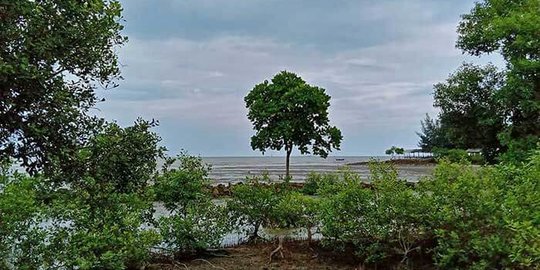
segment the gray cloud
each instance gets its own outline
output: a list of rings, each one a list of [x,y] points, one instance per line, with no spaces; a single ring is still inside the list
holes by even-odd
[[[391,143],[413,148],[417,140],[415,133],[425,113],[436,113],[432,106],[432,84],[442,80],[466,58],[454,47],[456,25],[460,14],[470,8],[472,4],[465,1],[387,1],[242,1],[214,1],[208,0],[164,1],[124,0],[127,32],[130,36],[130,43],[120,50],[125,80],[117,90],[99,93],[109,101],[99,104],[99,114],[126,124],[138,116],[160,119],[161,125],[158,131],[163,135],[166,145],[173,149],[186,148],[195,153],[206,155],[250,155],[249,137],[252,133],[242,99],[254,85],[285,69],[296,72],[308,82],[325,88],[332,97],[331,118],[342,130],[345,136],[342,154],[380,154]]]

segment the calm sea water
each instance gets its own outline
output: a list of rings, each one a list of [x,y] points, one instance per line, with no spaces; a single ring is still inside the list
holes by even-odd
[[[264,156],[262,157],[203,157],[204,161],[212,166],[210,177],[213,181],[220,183],[245,181],[247,177],[259,176],[266,173],[274,180],[278,180],[284,177],[285,173],[285,157],[274,157]],[[324,159],[316,156],[298,156],[296,157],[291,157],[290,173],[294,181],[303,181],[310,172],[324,173],[335,172],[345,167],[360,174],[364,178],[369,177],[369,168],[365,165],[357,165],[349,166],[346,164],[369,161],[370,159],[387,160],[389,157],[347,156],[335,156]],[[432,166],[401,165],[397,167],[400,177],[404,178],[410,181],[414,181],[421,177],[429,174],[432,170]]]
[[[248,178],[268,174],[272,180],[281,180],[285,175],[285,157],[280,157],[262,156],[260,157],[203,157],[204,162],[211,165],[210,178],[216,183],[232,183],[244,181]],[[367,165],[348,165],[348,164],[368,161],[372,159],[379,160],[388,160],[386,156],[373,157],[367,156],[335,156],[324,159],[316,156],[296,156],[291,158],[290,173],[294,181],[300,182],[305,180],[306,176],[311,172],[322,173],[326,173],[335,172],[346,167],[350,170],[357,172],[362,178],[367,179],[369,176],[369,169]],[[432,172],[434,166],[398,165],[396,167],[401,178],[411,181],[416,181],[420,177],[428,175]],[[23,168],[14,165],[13,169],[23,172]],[[161,162],[159,162],[158,168],[161,168]]]

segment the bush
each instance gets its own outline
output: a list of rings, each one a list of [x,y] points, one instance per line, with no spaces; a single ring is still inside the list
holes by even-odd
[[[445,159],[451,162],[457,163],[461,163],[469,161],[469,156],[466,150],[460,149],[455,149],[437,148],[433,148],[433,153],[436,158],[440,160]]]
[[[304,195],[298,192],[291,191],[285,194],[281,200],[278,203],[274,212],[274,218],[278,227],[287,227],[304,228],[307,234],[308,242],[312,242],[313,228],[320,224],[318,219],[319,205],[319,199],[311,196]]]
[[[159,243],[159,236],[154,230],[142,228],[150,220],[152,209],[152,198],[148,187],[154,176],[157,157],[161,155],[162,149],[158,147],[159,137],[150,131],[154,123],[138,120],[133,126],[122,128],[113,123],[107,124],[79,149],[73,170],[63,172],[54,179],[64,179],[65,189],[50,189],[56,194],[49,197],[54,198],[50,205],[50,219],[52,223],[51,240],[57,250],[54,260],[64,268],[95,269],[123,269],[140,265],[149,257],[149,249]],[[46,183],[51,187],[56,186],[51,183]]]
[[[437,167],[432,181],[422,183],[423,195],[431,199],[436,208],[430,216],[435,227],[437,246],[435,250],[435,258],[438,265],[444,268],[453,267],[481,269],[502,268],[520,269],[540,267],[540,258],[540,213],[540,183],[538,182],[540,170],[539,156],[538,152],[525,166],[500,165],[496,167],[473,168],[469,166],[452,164],[444,162]]]
[[[314,195],[316,194],[319,187],[319,182],[320,182],[323,175],[317,173],[311,172],[310,172],[306,178],[304,182],[304,184],[301,191],[303,194],[310,195]]]
[[[245,231],[249,237],[247,241],[253,241],[260,238],[259,231],[262,226],[269,224],[272,220],[275,213],[277,204],[281,201],[281,196],[277,185],[271,185],[268,176],[264,176],[260,179],[255,177],[244,184],[234,186],[231,199],[227,204],[231,216],[234,223]]]
[[[345,182],[346,184],[339,187],[336,192],[328,194],[323,200],[322,216],[323,234],[331,245],[352,247],[360,258],[368,263],[378,263],[391,258],[397,257],[404,262],[415,252],[422,251],[432,238],[430,225],[426,218],[429,212],[429,202],[421,197],[419,193],[397,178],[397,173],[391,165],[382,163],[374,163],[370,164],[372,188],[367,190],[359,179]]]
[[[227,230],[227,217],[222,206],[215,206],[207,189],[209,182],[207,178],[210,167],[203,163],[202,158],[190,156],[184,153],[177,158],[168,158],[163,169],[163,174],[156,178],[155,192],[157,200],[161,201],[170,212],[170,216],[159,218],[158,227],[163,239],[163,243],[173,254],[180,255],[187,252],[198,252],[213,247],[217,247]],[[178,168],[170,168],[176,162],[180,163]]]
[[[10,164],[5,164],[0,167],[0,269],[35,269],[44,267],[50,259],[48,255],[49,246],[45,243],[46,237],[46,231],[38,226],[43,219],[43,206],[37,198],[38,183],[41,179],[38,177],[30,177],[9,171]]]
[[[221,242],[222,238],[228,230],[228,220],[223,208],[215,205],[211,202],[204,204],[200,204],[196,206],[188,206],[181,214],[177,213],[169,216],[160,218],[158,222],[158,226],[165,245],[172,252],[175,258],[191,252],[201,252],[210,248],[217,248]]]

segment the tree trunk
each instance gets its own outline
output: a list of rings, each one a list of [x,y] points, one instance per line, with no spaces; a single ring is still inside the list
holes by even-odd
[[[290,180],[290,174],[289,170],[290,164],[290,155],[292,151],[292,148],[287,148],[286,151],[287,151],[286,156],[286,179],[287,181]]]

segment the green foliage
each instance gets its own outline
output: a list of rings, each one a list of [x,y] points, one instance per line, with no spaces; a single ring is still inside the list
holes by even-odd
[[[497,71],[496,67],[492,65],[481,67],[465,63],[443,83],[439,83],[434,86],[434,106],[441,109],[439,116],[446,135],[457,148],[481,148],[485,157],[490,161],[494,160],[501,146],[498,135],[505,127],[506,112],[499,102],[499,93],[504,81],[504,73]]]
[[[178,211],[182,211],[190,205],[207,202],[211,199],[206,189],[211,181],[207,178],[210,166],[204,163],[200,157],[189,156],[185,153],[181,153],[177,158],[166,157],[161,176],[157,177],[154,189],[156,194],[156,199],[164,203],[165,207],[170,210]],[[172,168],[173,163],[179,163],[178,168]]]
[[[207,178],[210,167],[203,162],[201,158],[191,156],[183,153],[177,158],[167,158],[161,175],[156,178],[155,192],[157,200],[161,201],[169,212],[170,216],[162,217],[158,220],[158,227],[163,239],[165,246],[175,254],[204,250],[213,247],[218,247],[221,239],[227,231],[228,220],[224,207],[216,205],[211,201],[211,197],[207,189],[209,182]],[[179,163],[178,168],[171,168],[175,162]]]
[[[95,94],[95,89],[101,86],[110,88],[115,86],[115,81],[120,78],[116,48],[127,41],[120,33],[123,27],[120,23],[122,8],[117,1],[102,0],[90,1],[62,1],[45,0],[41,1],[1,1],[0,6],[0,81],[0,159],[15,158],[21,160],[26,169],[34,173],[41,169],[48,171],[51,159],[63,159],[63,164],[67,165],[78,143],[88,137],[100,120],[88,114],[89,109],[95,105],[98,99]]]
[[[309,174],[305,180],[304,186],[302,190],[303,193],[309,195],[318,195],[333,192],[338,184],[338,182],[345,181],[357,180],[357,175],[346,168],[342,169],[336,173],[329,173],[321,174],[313,172]]]
[[[403,155],[405,150],[402,148],[394,146],[392,146],[392,147],[386,150],[385,153],[387,155],[391,155],[393,159],[393,156],[397,154],[398,155]]]
[[[540,140],[540,44],[538,36],[540,32],[540,3],[536,0],[515,1],[483,0],[477,2],[470,13],[463,15],[459,25],[457,46],[467,53],[477,56],[496,52],[501,54],[506,62],[506,69],[500,72],[491,64],[481,67],[470,64],[464,64],[443,83],[435,84],[435,106],[440,108],[440,127],[451,143],[447,145],[437,145],[441,148],[481,148],[484,156],[489,163],[497,162],[497,156],[502,154],[500,161],[520,163],[526,161],[528,154]],[[432,140],[437,132],[432,132],[437,123],[429,123],[425,125],[424,134],[420,134],[422,147],[428,149]]]
[[[203,251],[209,248],[218,248],[223,236],[227,233],[229,224],[225,210],[222,206],[213,205],[212,201],[195,205],[190,205],[180,213],[173,212],[171,215],[160,218],[158,222],[158,227],[162,236],[163,242],[168,249],[173,251],[173,254],[180,255],[191,252],[198,252]]]
[[[451,162],[456,163],[467,163],[470,159],[470,158],[466,150],[460,149],[451,149],[439,148],[435,148],[434,150],[433,148],[433,153],[436,158],[440,160],[445,159]]]
[[[539,139],[540,121],[540,43],[538,36],[540,32],[540,3],[536,0],[513,1],[485,0],[477,3],[470,13],[463,15],[458,31],[459,36],[457,46],[467,53],[478,56],[495,52],[500,53],[506,62],[506,79],[498,97],[498,101],[508,113],[509,125],[500,135],[507,138],[501,141],[510,153],[517,150],[517,154],[509,154],[519,162],[526,160],[527,156],[522,154],[534,148]]]
[[[162,149],[157,146],[160,138],[149,130],[155,124],[139,120],[133,126],[122,128],[115,124],[108,124],[97,134],[89,139],[87,143],[79,151],[76,168],[68,174],[59,174],[58,179],[65,179],[68,190],[55,196],[51,206],[51,219],[53,223],[53,242],[58,250],[55,259],[68,268],[74,267],[84,269],[122,269],[140,264],[148,257],[150,248],[159,242],[158,234],[153,230],[141,228],[151,217],[152,199],[148,186],[154,175],[157,157],[161,155]]]
[[[324,196],[321,211],[322,232],[329,244],[337,246],[352,246],[359,257],[369,263],[379,263],[389,258],[398,256],[402,261],[406,261],[412,253],[419,252],[420,249],[431,236],[431,228],[427,218],[429,211],[430,204],[403,181],[398,180],[397,173],[391,166],[373,162],[371,166],[372,178],[372,189],[366,189],[358,178],[352,181],[347,181],[337,187],[334,191]]]
[[[540,209],[540,185],[537,180],[539,168],[538,157],[540,153],[536,153],[528,164],[519,169],[511,165],[503,165],[496,167],[473,168],[466,165],[459,165],[443,162],[436,169],[433,180],[422,183],[425,196],[430,198],[437,210],[432,213],[433,223],[436,229],[437,246],[435,250],[437,263],[444,268],[452,267],[482,269],[502,268],[507,269],[517,269],[536,268],[540,266],[539,256],[540,238],[540,217],[538,213]]]
[[[246,106],[248,110],[248,117],[257,133],[251,139],[252,148],[264,152],[268,149],[278,150],[285,149],[287,156],[286,175],[289,176],[289,158],[294,146],[298,147],[301,154],[311,153],[325,158],[332,149],[339,149],[342,138],[340,130],[329,124],[328,112],[330,97],[326,94],[324,89],[308,84],[294,73],[284,71],[274,76],[271,82],[266,81],[255,86],[245,98]]]
[[[291,191],[286,193],[276,206],[274,213],[274,218],[278,227],[285,227],[304,228],[307,233],[308,241],[311,242],[313,233],[313,228],[318,225],[319,199],[311,196],[304,195],[298,192]]]
[[[431,152],[435,148],[449,148],[453,147],[448,137],[446,132],[439,119],[432,119],[427,113],[425,119],[421,121],[421,127],[422,131],[417,133],[420,139],[418,145],[423,151],[427,152]]]
[[[244,184],[234,186],[232,193],[232,197],[227,206],[235,224],[244,228],[249,237],[249,242],[260,238],[259,232],[260,228],[270,223],[272,220],[276,207],[281,199],[278,190],[276,190],[276,185],[269,184],[269,180],[266,176],[261,179],[255,178],[251,179]]]
[[[42,220],[42,206],[37,197],[38,184],[41,179],[37,178],[29,177],[16,173],[12,173],[8,170],[9,164],[1,166],[0,179],[0,269],[8,269],[16,267],[19,269],[37,269],[45,265],[49,258],[47,252],[49,247],[46,243],[46,231],[38,226]]]

